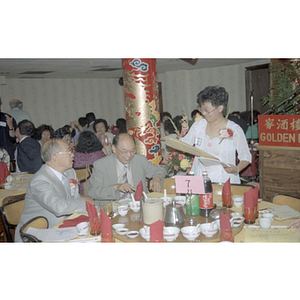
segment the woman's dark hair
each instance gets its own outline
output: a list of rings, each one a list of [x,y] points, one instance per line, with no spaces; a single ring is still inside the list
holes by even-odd
[[[71,139],[76,135],[76,130],[75,129],[71,130],[71,126],[67,124],[68,125],[63,126],[66,128],[70,131],[70,135]]]
[[[70,130],[66,127],[65,126],[58,129],[54,132],[53,138],[60,139],[62,139],[65,135],[69,134],[71,136]]]
[[[42,134],[45,131],[49,131],[50,133],[50,138],[53,138],[54,132],[54,130],[51,125],[49,125],[43,124],[39,126],[36,130],[35,134],[33,138],[37,140],[41,140]]]
[[[89,123],[86,117],[81,117],[78,119],[78,123],[83,127],[87,124],[89,124]]]
[[[78,142],[76,146],[75,151],[83,153],[89,153],[104,149],[103,148],[103,146],[97,137],[94,132],[90,131],[85,131],[85,132],[79,134]]]
[[[105,131],[107,132],[108,128],[108,124],[106,120],[104,119],[96,119],[94,123],[93,124],[93,128],[95,133],[96,131],[96,126],[97,124],[102,123],[104,124],[106,129]]]
[[[224,106],[223,113],[224,116],[225,114],[228,102],[229,95],[225,88],[217,86],[208,86],[197,95],[197,102],[200,107],[201,107],[203,103],[207,101],[211,103],[214,108],[218,107],[222,105]]]
[[[123,125],[125,124],[126,126],[126,119],[122,118],[118,118],[116,121],[116,126],[118,129]]]
[[[170,113],[168,112],[163,112],[162,114],[161,112],[160,118],[162,122],[163,117],[166,116],[167,116],[167,117],[172,119],[172,117]]]
[[[179,131],[179,135],[181,133],[182,127],[182,121],[180,120],[183,120],[183,116],[179,115],[177,115],[177,116],[173,118],[173,121],[175,125],[176,126],[178,131]]]
[[[175,133],[175,129],[173,125],[169,119],[165,121],[164,126],[164,130],[168,132],[170,134]]]

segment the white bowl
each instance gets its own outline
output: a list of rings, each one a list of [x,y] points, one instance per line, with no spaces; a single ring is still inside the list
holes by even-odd
[[[234,206],[239,207],[241,207],[243,204],[244,200],[244,196],[238,195],[236,195],[232,197],[232,199]]]
[[[175,202],[182,205],[183,207],[186,203],[186,197],[184,196],[175,196],[174,198]]]
[[[132,238],[136,238],[139,234],[139,232],[137,231],[130,231],[126,232],[127,237]]]
[[[125,226],[125,224],[115,224],[111,226],[113,227],[112,228],[116,230],[119,229],[126,227]]]
[[[78,230],[78,235],[81,236],[86,236],[88,232],[89,228],[89,223],[87,222],[82,222],[76,225],[76,229]]]
[[[163,232],[163,238],[167,241],[172,241],[176,240],[176,239],[178,236],[180,232],[180,229],[176,227],[164,227]]]
[[[148,229],[147,233],[144,227],[139,230],[139,232],[142,237],[143,238],[147,241],[150,241],[150,227],[146,226],[148,227]]]
[[[216,234],[218,230],[218,224],[213,222],[211,223],[205,223],[201,224],[200,228],[202,233],[207,237],[211,237]],[[212,224],[216,224],[217,226],[216,226]]]
[[[134,212],[138,212],[140,209],[140,203],[139,201],[135,202],[135,206],[134,207],[132,202],[129,203],[130,209],[134,211]]]
[[[198,236],[199,238],[200,232],[201,234],[200,225],[199,227],[195,226],[186,226],[182,228],[181,227],[181,232],[184,237],[190,241],[194,241]]]
[[[120,235],[124,235],[130,230],[127,228],[120,228],[116,230],[116,233]]]

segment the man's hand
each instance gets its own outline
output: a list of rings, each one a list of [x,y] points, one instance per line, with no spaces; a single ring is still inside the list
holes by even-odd
[[[287,228],[292,228],[290,227],[296,228],[297,231],[300,231],[300,219],[296,219],[298,220],[293,220],[288,226]]]
[[[119,191],[123,193],[131,193],[135,191],[134,187],[128,183],[124,183],[122,184],[118,184],[114,185],[114,187],[115,191]]]
[[[94,205],[94,199],[88,196],[83,196],[82,198],[86,201]]]
[[[159,192],[160,194],[161,190],[161,180],[160,178],[156,176],[156,177],[153,178],[150,182],[150,189],[154,191],[155,192]]]

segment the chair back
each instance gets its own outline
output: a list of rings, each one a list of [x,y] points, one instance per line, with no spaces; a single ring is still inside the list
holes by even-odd
[[[93,170],[93,166],[91,165],[87,165],[83,167],[78,167],[74,168],[74,169],[76,173],[77,179],[78,179],[80,183],[84,183],[84,182],[88,181],[91,176]]]
[[[20,229],[20,235],[21,237],[23,242],[42,242],[34,236],[30,234],[26,233],[26,232],[29,227],[41,229],[47,229],[49,226],[48,219],[42,216],[38,216],[31,219],[24,224],[23,225]]]
[[[13,242],[14,238],[14,231],[19,222],[22,211],[23,211],[25,199],[25,194],[19,194],[21,195],[9,196],[5,198],[4,198],[0,211],[1,216],[7,239],[8,242]]]
[[[284,194],[280,194],[278,193],[272,196],[271,202],[280,205],[287,205],[292,208],[300,212],[300,199],[293,196],[286,195]]]
[[[175,178],[164,178],[164,182],[163,187],[161,191],[163,193],[164,193],[164,189],[166,189],[167,194],[176,194]]]

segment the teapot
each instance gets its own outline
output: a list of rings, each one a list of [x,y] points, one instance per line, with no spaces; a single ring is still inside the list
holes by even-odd
[[[175,202],[175,200],[172,200],[172,203],[166,206],[165,216],[164,220],[165,226],[174,226],[180,228],[182,228],[185,222],[185,215],[183,211],[182,205]]]

